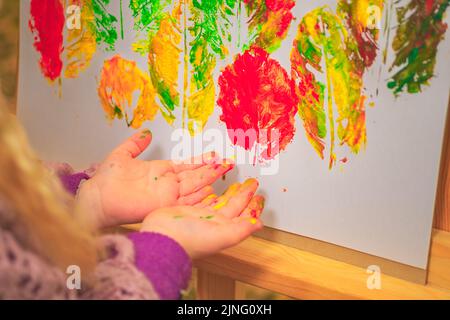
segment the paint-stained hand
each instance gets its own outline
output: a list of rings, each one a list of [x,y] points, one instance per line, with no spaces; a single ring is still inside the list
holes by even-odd
[[[142,224],[141,231],[159,233],[169,236],[180,244],[193,259],[214,253],[237,244],[245,239],[254,232],[260,230],[263,226],[259,218],[264,208],[264,197],[255,194],[258,184],[256,180],[251,179],[242,184],[234,184],[220,197],[212,195],[195,206],[187,206],[164,208],[155,211],[146,218]]]
[[[181,163],[165,160],[145,161],[136,159],[148,146],[153,138],[149,129],[134,135],[113,151],[99,167],[94,176],[89,180],[82,184],[78,194],[78,202],[79,208],[88,214],[92,214],[98,227],[106,227],[141,222],[148,214],[157,209],[164,207],[182,205],[191,206],[199,203],[213,193],[212,184],[234,167],[230,161],[220,160],[213,152]]]

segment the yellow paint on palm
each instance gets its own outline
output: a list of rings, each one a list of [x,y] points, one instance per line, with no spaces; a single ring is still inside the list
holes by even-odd
[[[107,116],[111,120],[118,118],[120,119],[125,118],[127,125],[136,128],[140,128],[144,121],[153,120],[159,108],[155,102],[156,92],[150,80],[149,76],[138,68],[135,62],[126,60],[119,56],[114,56],[112,59],[105,61],[102,71],[98,91],[102,106]],[[130,121],[126,109],[132,109],[135,95],[136,93],[140,93],[133,112],[133,117]]]
[[[95,18],[91,0],[68,0],[67,7],[74,5],[81,9],[79,18],[75,11],[72,17],[68,19],[68,23],[72,25],[67,32],[67,44],[65,49],[67,62],[64,74],[66,78],[77,78],[79,74],[88,68],[93,57],[97,49]]]

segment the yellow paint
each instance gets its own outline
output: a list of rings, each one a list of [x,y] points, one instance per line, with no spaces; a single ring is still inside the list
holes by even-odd
[[[318,19],[315,15],[309,14],[311,15],[307,15],[304,19],[305,24],[307,29],[307,33],[308,33],[314,38],[318,37],[319,35],[316,29],[316,26]]]
[[[251,222],[252,225],[256,225],[258,220],[255,218],[251,218],[250,222]]]
[[[178,73],[180,61],[181,50],[179,47],[181,40],[180,20],[182,12],[179,4],[174,9],[171,15],[167,14],[161,21],[159,30],[150,42],[149,53],[149,66],[153,83],[160,94],[167,90],[172,105],[176,105],[179,99],[178,84]],[[175,119],[173,115],[161,109],[164,117],[169,124],[172,124]],[[135,46],[140,46],[139,41]]]
[[[225,206],[228,202],[229,201],[222,201],[220,202],[212,208],[215,210],[219,210]]]
[[[228,199],[232,197],[237,194],[237,193],[240,189],[241,185],[240,183],[234,183],[228,188],[225,194],[225,195]]]
[[[212,113],[213,113],[215,104],[215,90],[214,81],[212,78],[212,71],[210,74],[210,79],[206,87],[200,89],[196,87],[195,81],[191,80],[191,94],[188,99],[187,105],[188,127],[190,134],[194,135],[202,131]],[[211,65],[210,68],[214,69],[215,65]]]
[[[132,50],[135,52],[141,53],[142,54],[147,52],[150,46],[150,44],[148,40],[140,39],[141,40],[136,40],[132,45]]]
[[[80,73],[88,68],[97,48],[95,30],[95,21],[94,12],[90,1],[86,0],[68,0],[68,6],[75,4],[78,5],[81,3],[81,29],[67,29],[67,42],[68,44],[65,48],[66,57],[67,61],[64,73],[66,78],[74,78],[78,77]]]
[[[134,128],[140,128],[144,121],[153,120],[158,110],[155,100],[156,92],[147,73],[142,72],[137,66],[135,62],[129,61],[124,59],[119,56],[112,57],[112,59],[105,61],[102,72],[98,92],[102,106],[109,119],[120,118],[124,117],[129,125]],[[132,108],[133,98],[136,91],[140,94],[135,108],[133,112],[133,119],[128,121],[127,109]]]
[[[204,199],[206,200],[211,200],[216,198],[218,196],[214,194],[213,194],[209,195],[209,196]]]
[[[258,182],[254,179],[247,179],[242,186],[242,189],[249,188],[255,185]]]
[[[356,19],[360,24],[362,27],[366,28],[369,21],[369,5],[370,5],[368,0],[357,0],[356,3],[353,14],[354,19]]]

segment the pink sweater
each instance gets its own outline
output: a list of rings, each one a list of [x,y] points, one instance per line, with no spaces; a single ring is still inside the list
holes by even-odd
[[[69,275],[52,265],[42,257],[23,245],[26,233],[22,226],[17,222],[13,211],[9,209],[5,201],[0,201],[0,299],[175,299],[179,299],[181,290],[186,288],[191,274],[191,262],[188,256],[181,246],[173,240],[163,235],[151,233],[132,233],[127,237],[119,235],[111,235],[100,237],[98,241],[108,254],[107,258],[99,262],[95,271],[95,280],[90,285],[82,284],[81,290],[68,290],[66,283]],[[67,175],[61,179],[67,189],[73,192],[81,180],[88,177],[82,174]]]

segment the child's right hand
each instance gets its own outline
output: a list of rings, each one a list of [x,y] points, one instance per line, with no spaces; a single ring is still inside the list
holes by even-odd
[[[186,206],[158,209],[148,216],[143,222],[141,231],[159,233],[167,236],[178,242],[193,259],[214,253],[237,244],[262,228],[262,222],[258,219],[264,207],[264,197],[255,194],[258,184],[255,179],[251,179],[242,184],[234,184],[221,197],[211,196],[196,206]]]

